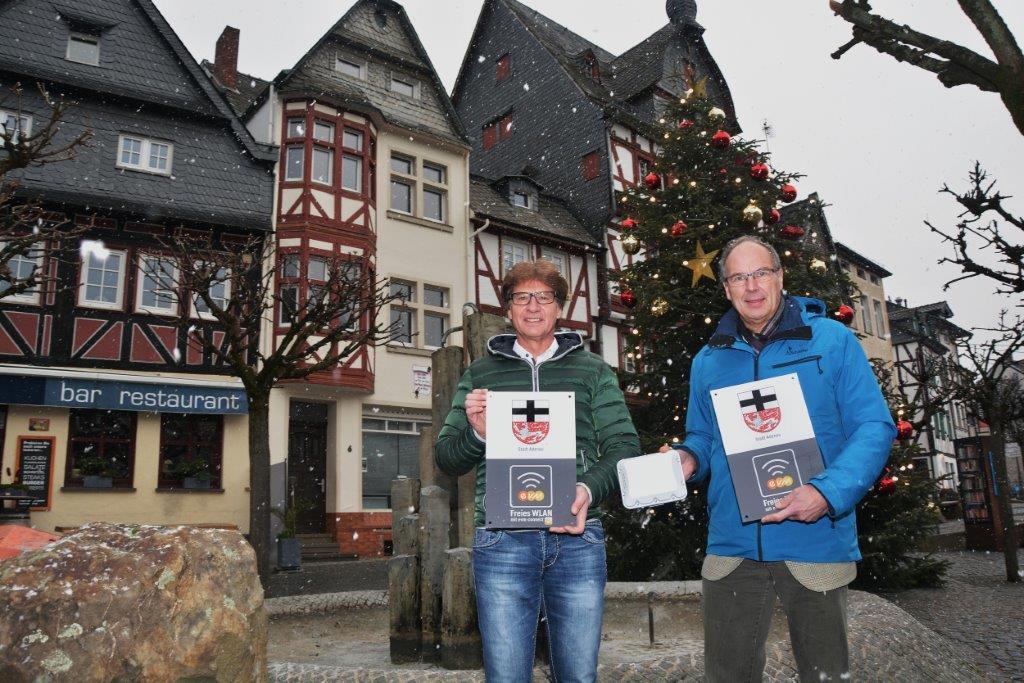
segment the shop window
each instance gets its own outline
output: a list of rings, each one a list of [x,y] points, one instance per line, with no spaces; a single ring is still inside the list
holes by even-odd
[[[97,486],[119,488],[131,488],[133,479],[137,413],[126,411],[71,409],[69,413],[68,452],[65,473],[65,487]]]
[[[161,414],[160,439],[160,461],[158,479],[158,488],[207,488],[218,489],[222,488],[223,432],[223,415],[165,413]]]
[[[419,448],[420,434],[428,422],[415,419],[388,419],[364,418],[362,432],[363,471],[362,480],[362,506],[364,510],[379,509],[389,509],[391,505],[390,497],[391,481],[397,478],[414,478],[419,476]]]

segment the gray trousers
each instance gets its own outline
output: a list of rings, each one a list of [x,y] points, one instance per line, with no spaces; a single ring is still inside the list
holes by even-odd
[[[766,660],[765,647],[776,595],[780,600],[788,619],[791,642],[801,681],[830,681],[849,680],[847,629],[847,587],[819,593],[806,588],[793,577],[784,562],[761,562],[745,559],[733,572],[719,580],[703,580],[703,618],[705,638],[705,680],[714,683],[761,682]]]

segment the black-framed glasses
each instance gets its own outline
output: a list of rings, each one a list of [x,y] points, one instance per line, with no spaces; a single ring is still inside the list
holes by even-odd
[[[513,304],[522,306],[528,304],[531,298],[535,299],[538,304],[544,305],[552,303],[555,299],[555,291],[546,290],[548,291],[528,292],[513,292],[509,298]]]
[[[761,268],[751,272],[740,273],[736,273],[726,276],[725,281],[732,286],[737,286],[745,284],[750,278],[756,282],[760,282],[769,276],[781,270],[780,266],[774,268]]]

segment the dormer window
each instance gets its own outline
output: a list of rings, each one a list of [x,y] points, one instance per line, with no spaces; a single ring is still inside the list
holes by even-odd
[[[162,175],[171,175],[173,159],[173,145],[167,142],[129,135],[120,135],[119,140],[119,151],[116,164],[118,168],[147,172]]]
[[[66,56],[67,60],[79,63],[98,66],[100,53],[100,35],[89,33],[74,31],[69,34]]]
[[[391,82],[390,88],[392,92],[408,97],[413,98],[417,97],[419,88],[417,82],[404,76],[393,76]]]
[[[347,56],[338,55],[336,59],[336,70],[345,75],[358,79],[365,80],[365,64]]]
[[[511,194],[511,202],[513,206],[529,209],[530,207],[529,194],[524,192],[514,191]]]

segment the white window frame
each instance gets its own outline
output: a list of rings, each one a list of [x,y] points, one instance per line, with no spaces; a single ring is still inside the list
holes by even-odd
[[[216,317],[209,311],[204,312],[199,310],[198,306],[200,299],[198,295],[193,292],[191,298],[191,317],[207,320],[212,320]],[[222,284],[224,288],[224,294],[223,299],[224,303],[223,308],[230,299],[231,293],[231,288],[230,271],[221,267],[218,271],[218,276],[220,271],[224,271],[223,282],[217,284]],[[218,299],[221,297],[214,297],[213,298]]]
[[[420,99],[420,93],[421,89],[419,80],[405,75],[401,73],[392,73],[388,86],[389,92],[394,94],[413,99]],[[395,89],[396,82],[410,87],[412,91],[411,95]]]
[[[571,278],[570,255],[563,251],[542,247],[541,250],[541,258],[549,260],[558,267],[559,271],[566,282],[571,284]],[[551,258],[552,256],[557,257],[560,263]]]
[[[116,156],[116,167],[123,169],[165,176],[172,176],[174,154],[174,146],[171,142],[153,139],[131,134],[119,134]],[[160,169],[149,165],[153,145],[162,145],[168,148],[166,169]],[[122,156],[126,139],[141,142],[139,163],[124,162]]]
[[[530,194],[526,192],[514,190],[510,192],[509,199],[511,205],[515,208],[523,208],[529,210],[531,207]],[[523,205],[516,202],[516,197],[522,197],[525,202]]]
[[[440,217],[436,218],[424,215],[422,216],[425,220],[429,220],[444,224],[448,219],[448,184],[449,170],[447,166],[439,163],[428,161],[423,161],[422,164],[421,176],[423,180],[422,192],[423,196],[420,203],[424,210],[426,206],[426,200],[425,196],[428,191],[440,195]],[[441,182],[426,179],[426,167],[430,167],[441,171]]]
[[[165,261],[165,260],[174,261],[173,257],[165,254],[142,253],[138,255],[135,308],[136,312],[140,312],[166,316],[176,316],[179,310],[180,298],[180,289],[179,285],[180,269],[176,262],[171,271],[172,287],[169,291],[173,294],[174,299],[170,308],[164,308],[157,306],[148,306],[143,304],[143,288],[148,272],[145,266],[146,262],[151,259]]]
[[[10,263],[16,258],[24,261],[29,262],[34,260],[36,265],[36,273],[42,273],[44,265],[45,251],[45,245],[42,241],[34,244],[30,247],[29,252],[24,255],[17,255],[11,258],[8,262],[8,268],[10,268]],[[4,296],[2,300],[4,302],[34,305],[39,305],[41,291],[37,288],[24,291],[19,294]],[[34,252],[38,254],[34,259],[26,257]],[[6,243],[0,242],[0,249]],[[20,277],[16,279],[24,279]]]
[[[358,59],[348,54],[338,53],[335,56],[334,70],[343,76],[350,78],[354,78],[365,81],[367,77],[367,64],[365,60]],[[339,67],[341,62],[357,67],[359,74],[355,75],[346,72]]]
[[[395,340],[390,344],[403,348],[412,348],[433,350],[441,347],[426,343],[426,318],[428,314],[437,317],[443,317],[445,321],[444,333],[451,329],[452,314],[451,303],[452,289],[450,284],[420,281],[413,278],[397,275],[391,277],[391,283],[410,286],[411,298],[405,301],[397,300],[391,302],[388,317],[389,325],[392,319],[391,311],[409,312],[411,322],[409,334],[410,342]],[[436,306],[427,304],[425,298],[426,288],[444,290],[447,306]]]
[[[417,157],[399,152],[392,152],[388,160],[390,175],[389,183],[388,204],[389,209],[398,213],[414,216],[417,216],[417,199],[418,179],[416,175],[418,162]],[[409,209],[396,208],[393,204],[392,186],[397,183],[409,186],[410,204]],[[394,170],[392,162],[396,157],[409,162],[411,175]]]
[[[501,273],[503,275],[513,266],[521,262],[532,260],[533,256],[533,250],[532,246],[526,243],[515,240],[506,239],[502,239],[501,250]],[[513,253],[513,260],[510,265],[506,265],[506,250],[513,247],[522,247],[524,254],[524,258],[520,260],[514,260],[515,256]]]
[[[868,334],[873,334],[872,322],[873,312],[870,305],[871,299],[866,295],[861,295],[860,299],[860,303],[862,323],[862,331]]]
[[[77,305],[84,308],[111,310],[122,310],[124,306],[125,278],[128,256],[128,251],[120,249],[108,249],[108,255],[120,255],[120,263],[118,269],[117,295],[115,302],[93,301],[86,298],[87,294],[89,263],[89,258],[92,254],[91,250],[82,254],[79,278],[80,287]]]
[[[71,31],[69,34],[66,48],[65,59],[75,63],[95,66],[99,66],[102,45],[101,36],[97,34],[92,34],[80,31]],[[96,48],[95,61],[86,61],[72,57],[71,50],[72,43],[76,41],[80,43],[95,44]]]
[[[886,335],[885,328],[885,316],[882,302],[878,300],[872,300],[874,320],[876,328],[875,332],[877,336],[884,339]]]
[[[7,129],[7,121],[12,118],[15,123],[15,130],[11,140],[11,144],[18,144],[21,138],[31,136],[31,130],[33,121],[31,115],[21,114],[13,111],[0,109],[0,127],[6,135]]]
[[[332,187],[334,178],[334,165],[335,161],[334,150],[335,149],[314,144],[311,157],[310,179],[311,183],[328,187]],[[328,162],[327,169],[327,176],[326,180],[321,180],[316,177],[317,154],[325,154]]]

